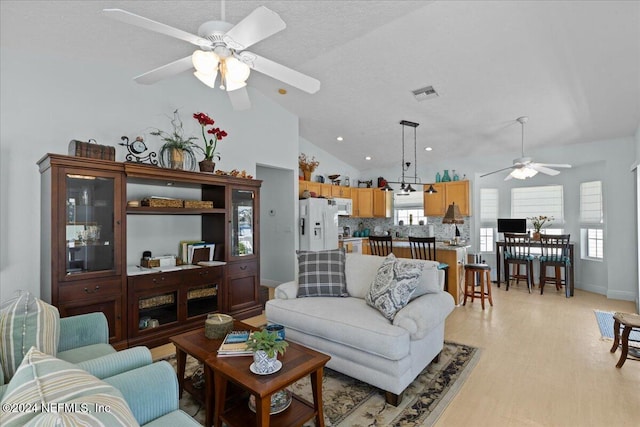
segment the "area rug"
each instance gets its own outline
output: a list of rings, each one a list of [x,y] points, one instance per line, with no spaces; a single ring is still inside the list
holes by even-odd
[[[323,397],[325,422],[326,426],[362,427],[367,426],[400,426],[405,427],[433,425],[456,394],[480,358],[480,350],[470,346],[446,341],[439,362],[430,364],[413,382],[406,390],[401,404],[397,407],[387,404],[384,397],[384,392],[372,386],[329,369],[325,369],[323,381]],[[185,391],[180,402],[180,408],[204,425],[204,408]],[[310,381],[308,377],[290,385],[289,390],[312,402]],[[188,357],[186,371],[188,376],[192,372],[198,372],[199,364],[195,359]],[[175,357],[169,360],[175,366]],[[314,426],[313,421],[304,426]]]
[[[616,313],[614,312],[599,310],[594,310],[595,315],[602,338],[611,339],[611,341],[614,337],[614,322],[613,315]],[[640,331],[632,330],[629,336],[629,341],[634,341],[640,343]],[[634,345],[631,342],[630,345]]]

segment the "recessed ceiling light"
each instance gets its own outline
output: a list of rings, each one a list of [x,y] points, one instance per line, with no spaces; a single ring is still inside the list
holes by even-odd
[[[365,160],[370,160],[373,158],[371,156],[367,156],[366,155]]]
[[[432,151],[432,147],[425,147],[425,151]]]
[[[337,139],[337,141],[343,141],[343,137],[341,136],[339,136],[335,139]]]
[[[278,89],[278,93],[282,95],[285,95],[287,92],[287,90],[283,88],[279,88],[281,89]]]

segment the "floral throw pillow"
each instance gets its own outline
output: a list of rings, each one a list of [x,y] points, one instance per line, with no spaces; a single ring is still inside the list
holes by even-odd
[[[408,261],[399,260],[391,253],[383,262],[380,266],[368,293],[365,298],[367,304],[377,309],[388,319],[392,321],[398,311],[407,305],[418,284],[422,273],[423,265],[419,263],[415,263]]]

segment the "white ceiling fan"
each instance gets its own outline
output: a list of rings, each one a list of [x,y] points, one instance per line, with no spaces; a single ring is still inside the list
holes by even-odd
[[[533,162],[533,158],[524,156],[524,124],[528,122],[528,117],[524,116],[516,119],[522,126],[522,149],[521,153],[522,157],[513,160],[513,165],[508,167],[502,168],[482,175],[479,177],[483,177],[506,170],[512,169],[511,173],[505,177],[505,181],[514,178],[523,180],[534,176],[539,172],[552,176],[558,175],[560,172],[552,168],[571,168],[571,165],[567,164],[549,164]]]
[[[234,109],[239,110],[247,109],[251,106],[246,89],[246,82],[252,69],[309,93],[316,93],[320,87],[320,81],[244,49],[284,29],[286,25],[278,14],[263,6],[259,7],[235,25],[224,21],[224,0],[222,6],[221,21],[207,21],[199,27],[197,36],[181,30],[120,9],[104,9],[103,13],[108,17],[189,42],[198,47],[193,54],[150,71],[134,78],[136,82],[143,84],[152,84],[164,79],[195,68],[194,75],[208,86],[214,88],[218,74],[220,75],[219,87],[227,91]]]

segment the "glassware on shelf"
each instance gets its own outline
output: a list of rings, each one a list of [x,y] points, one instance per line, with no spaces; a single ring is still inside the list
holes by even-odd
[[[457,174],[455,170],[452,170],[453,174],[453,181],[459,181],[460,179],[459,175]]]
[[[441,182],[450,182],[451,180],[448,170],[444,170],[444,174],[442,178]]]

